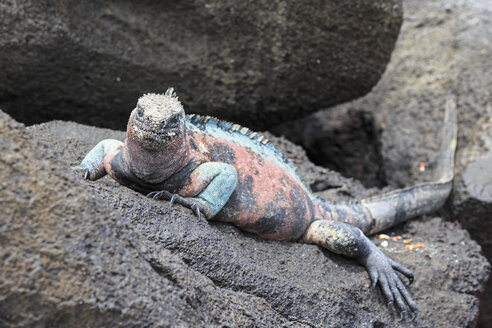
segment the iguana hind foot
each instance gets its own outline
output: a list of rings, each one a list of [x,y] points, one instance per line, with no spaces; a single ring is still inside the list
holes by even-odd
[[[309,227],[303,237],[303,241],[308,243],[320,245],[335,253],[347,256],[356,259],[365,267],[369,274],[372,288],[379,284],[384,295],[390,306],[394,304],[403,316],[409,313],[415,315],[418,310],[417,305],[403,283],[397,272],[399,272],[409,279],[410,283],[414,280],[414,274],[408,269],[402,265],[388,257],[380,250],[364,235],[360,229],[345,223],[329,220],[316,220]]]
[[[373,288],[378,282],[384,295],[387,300],[389,305],[395,304],[402,316],[409,314],[415,315],[418,310],[417,305],[408,291],[397,272],[399,272],[409,279],[410,283],[413,281],[413,273],[402,265],[386,256],[382,251],[377,248],[372,242],[368,241],[368,249],[367,253],[357,257],[358,261],[363,265],[364,265],[369,274]]]

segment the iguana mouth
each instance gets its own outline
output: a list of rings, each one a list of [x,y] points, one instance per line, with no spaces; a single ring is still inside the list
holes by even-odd
[[[137,119],[130,123],[128,131],[129,135],[131,135],[133,139],[139,143],[141,147],[151,150],[156,150],[166,146],[173,142],[174,139],[180,138],[183,134],[182,128],[180,128],[179,124],[169,124],[162,128],[157,129],[147,122],[143,122]]]
[[[147,124],[147,123],[140,120],[136,120],[133,126],[137,129],[148,135],[158,136],[162,137],[175,135],[179,134],[180,129],[179,124],[171,124],[173,125],[168,124],[163,128],[158,128],[160,129],[153,128]]]
[[[156,130],[154,129],[150,129],[145,127],[139,126],[138,129],[140,130],[144,133],[148,135],[158,136],[162,137],[176,135],[178,134],[180,129],[177,127],[167,127],[163,129]]]

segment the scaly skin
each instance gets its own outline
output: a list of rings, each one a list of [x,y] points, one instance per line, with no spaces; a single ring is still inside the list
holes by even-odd
[[[320,245],[335,253],[354,258],[368,269],[373,286],[379,283],[389,303],[395,302],[402,315],[409,312],[416,314],[417,306],[396,272],[400,272],[412,282],[413,278],[411,271],[385,256],[364,234],[376,232],[418,215],[433,211],[442,206],[450,191],[453,172],[456,129],[453,98],[449,97],[447,104],[446,119],[448,125],[444,130],[444,144],[441,157],[442,177],[435,183],[424,184],[355,202],[330,202],[314,196],[306,185],[291,162],[261,136],[241,126],[195,115],[186,116],[182,106],[171,88],[164,95],[148,94],[140,98],[129,119],[125,143],[110,139],[101,141],[84,159],[80,166],[86,179],[95,180],[107,173],[121,184],[157,199],[167,199],[193,209],[198,216],[205,215],[207,219],[229,222],[244,230],[257,234],[267,239],[301,241]]]

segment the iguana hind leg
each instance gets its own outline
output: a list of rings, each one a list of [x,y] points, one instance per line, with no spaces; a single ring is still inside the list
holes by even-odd
[[[308,228],[304,234],[303,241],[307,243],[316,244],[324,247],[332,252],[356,259],[365,267],[369,274],[374,288],[378,282],[389,304],[396,303],[396,306],[403,315],[410,313],[415,315],[418,309],[410,294],[407,290],[401,279],[396,272],[399,272],[408,278],[411,284],[414,277],[411,271],[386,256],[364,235],[360,229],[345,223],[329,220],[315,220]]]

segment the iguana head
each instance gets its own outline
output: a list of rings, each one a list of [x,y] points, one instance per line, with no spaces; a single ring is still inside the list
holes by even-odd
[[[148,150],[158,150],[165,147],[169,148],[173,144],[180,143],[185,137],[186,132],[185,123],[185,115],[183,107],[176,95],[173,88],[169,88],[164,94],[146,94],[139,98],[136,108],[131,113],[127,128],[127,136],[144,148]]]

